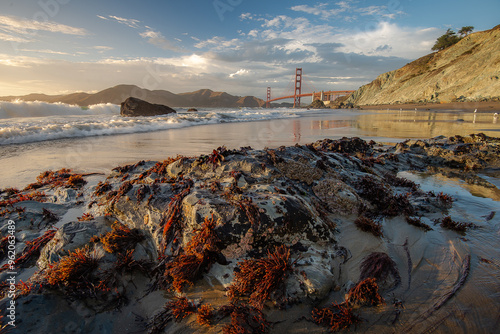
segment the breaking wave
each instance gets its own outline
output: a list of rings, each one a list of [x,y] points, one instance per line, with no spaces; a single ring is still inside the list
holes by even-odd
[[[254,121],[296,117],[303,111],[284,108],[276,109],[245,108],[239,109],[209,109],[193,113],[187,113],[185,109],[178,109],[178,113],[152,117],[120,117],[120,106],[112,104],[102,104],[94,105],[84,108],[78,106],[59,103],[31,102],[15,101],[17,102],[0,102],[0,145],[19,144],[67,138],[85,137],[106,135],[125,134],[165,130],[207,124]]]

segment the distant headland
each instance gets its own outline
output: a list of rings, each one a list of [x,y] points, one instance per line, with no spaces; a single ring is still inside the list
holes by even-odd
[[[173,107],[225,107],[229,108],[246,107],[260,107],[266,104],[264,100],[251,96],[236,96],[223,92],[216,92],[209,89],[203,89],[191,92],[177,94],[164,90],[149,90],[133,85],[118,85],[93,94],[81,92],[64,95],[31,94],[23,96],[8,96],[0,97],[0,101],[12,101],[16,100],[31,101],[38,101],[52,103],[63,103],[77,105],[84,107],[97,104],[105,103],[120,104],[127,98],[132,96],[146,101],[150,103],[166,105]]]

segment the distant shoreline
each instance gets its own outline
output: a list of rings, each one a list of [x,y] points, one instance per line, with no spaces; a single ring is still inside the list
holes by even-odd
[[[386,109],[393,110],[397,110],[401,109],[406,110],[412,110],[423,111],[427,110],[432,111],[451,111],[474,112],[477,108],[477,112],[500,112],[500,101],[485,101],[483,102],[460,102],[438,103],[419,103],[397,104],[366,105],[359,106],[358,109],[363,110],[381,110]]]

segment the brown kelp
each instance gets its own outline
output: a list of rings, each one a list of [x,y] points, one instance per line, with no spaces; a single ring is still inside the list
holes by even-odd
[[[379,237],[383,236],[382,229],[380,223],[376,222],[370,218],[369,218],[365,216],[359,216],[354,222],[355,225],[361,230],[365,232],[369,232],[373,234],[374,236]]]
[[[211,326],[213,321],[213,316],[214,318],[215,314],[213,307],[209,304],[204,304],[199,307],[197,311],[197,323],[201,325],[207,326]]]
[[[177,322],[181,321],[182,319],[191,314],[195,313],[196,309],[195,304],[184,297],[180,297],[166,303],[161,311],[154,316],[149,320],[147,325],[148,333],[154,334],[159,333],[163,333],[165,329],[169,322],[173,320]]]
[[[0,201],[0,207],[5,207],[10,206],[11,208],[14,204],[25,201],[33,201],[44,202],[46,197],[45,193],[43,192],[42,192],[37,191],[26,194],[19,193],[6,199]]]
[[[54,236],[58,229],[51,229],[46,231],[43,235],[31,241],[26,242],[25,247],[23,251],[20,256],[15,259],[14,264],[15,267],[24,264],[37,257],[40,253],[41,248],[47,244]],[[6,264],[0,268],[0,272],[2,272],[9,268],[9,264]]]
[[[88,213],[84,213],[81,217],[77,217],[78,221],[90,221],[94,220],[94,216],[92,214]]]
[[[165,263],[165,275],[171,283],[173,289],[179,293],[187,285],[191,285],[204,271],[209,270],[212,264],[217,261],[219,249],[219,239],[215,231],[215,227],[217,223],[212,216],[210,218],[206,217],[200,229],[195,234],[185,247],[184,253],[177,256]]]
[[[265,316],[259,308],[244,304],[231,303],[231,304],[220,307],[217,312],[220,315],[224,316],[231,315],[231,322],[223,327],[222,333],[226,334],[257,333],[268,333],[270,329],[271,324],[266,320]]]
[[[136,244],[144,240],[144,236],[136,229],[131,229],[127,226],[117,221],[112,224],[112,230],[103,236],[96,238],[92,238],[94,242],[100,241],[105,251],[110,252],[108,253],[124,252],[127,250],[135,248]]]
[[[436,219],[435,222],[441,226],[443,228],[455,231],[463,234],[464,233],[469,229],[477,227],[476,226],[476,225],[472,223],[458,222],[453,220],[450,216],[447,216],[440,219]]]
[[[135,260],[133,257],[134,250],[130,249],[123,253],[117,253],[117,258],[115,262],[112,267],[106,270],[99,275],[100,280],[97,289],[104,292],[108,292],[116,289],[119,285],[119,281],[121,276],[126,273],[131,273],[135,271],[148,275],[149,271],[150,271],[151,263],[144,260]]]
[[[181,209],[182,200],[190,193],[192,181],[188,180],[181,184],[182,189],[178,194],[173,196],[168,206],[168,210],[162,220],[161,225],[163,226],[162,237],[159,253],[159,258],[162,259],[164,258],[166,249],[168,244],[172,241],[174,234],[179,228],[178,224],[179,224]]]
[[[36,178],[37,182],[28,185],[24,190],[26,191],[40,188],[44,186],[49,186],[52,188],[61,187],[78,189],[85,185],[88,182],[82,177],[85,175],[81,174],[73,173],[71,169],[62,168],[62,169],[55,171],[47,171],[43,172]]]
[[[425,231],[427,231],[434,230],[430,226],[422,222],[420,218],[416,218],[406,215],[405,218],[406,222],[409,224],[419,228]]]
[[[377,306],[385,303],[384,299],[383,299],[378,292],[379,288],[375,278],[367,278],[357,283],[349,292],[347,297],[346,302],[351,305],[366,306]]]
[[[56,263],[49,268],[45,273],[44,278],[47,284],[53,286],[63,286],[76,291],[80,290],[84,291],[89,289],[93,289],[93,283],[94,279],[93,274],[95,270],[98,267],[99,259],[95,252],[89,249],[88,244],[85,247],[77,249],[72,252],[70,251],[68,255],[63,257]]]
[[[392,276],[395,282],[395,286],[398,286],[401,282],[401,278],[396,264],[386,253],[380,252],[374,252],[369,255],[363,259],[360,268],[361,269],[360,280],[364,280],[368,278],[375,278],[379,283],[385,281],[390,274]]]
[[[315,323],[323,326],[328,327],[331,332],[339,331],[344,329],[348,329],[352,325],[360,322],[361,320],[353,311],[351,307],[345,303],[338,304],[333,302],[329,307],[323,308],[314,308],[312,312],[312,318]]]
[[[274,252],[268,251],[267,258],[255,259],[249,259],[238,263],[240,269],[235,272],[235,277],[234,282],[229,288],[228,295],[234,300],[240,297],[247,296],[251,305],[259,309],[263,308],[265,301],[269,299],[272,293],[277,292],[284,287],[285,280],[293,269],[295,262],[290,259],[290,250],[285,246],[275,247]]]

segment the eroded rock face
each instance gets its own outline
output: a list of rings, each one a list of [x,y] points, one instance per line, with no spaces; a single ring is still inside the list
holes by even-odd
[[[399,69],[382,74],[370,83],[361,87],[348,98],[346,102],[356,105],[393,104],[413,102],[446,102],[463,101],[472,102],[484,99],[498,99],[500,88],[500,80],[498,75],[500,56],[492,50],[500,48],[500,27],[497,26],[490,30],[474,33],[464,38],[454,45],[441,51],[429,54],[414,61]]]
[[[121,105],[120,114],[127,117],[148,116],[154,116],[163,115],[176,112],[175,110],[165,105],[153,104],[134,97],[128,97]]]

